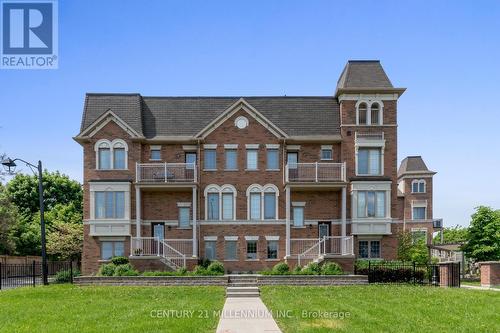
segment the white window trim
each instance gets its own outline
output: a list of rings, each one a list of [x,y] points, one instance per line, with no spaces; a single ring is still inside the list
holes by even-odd
[[[120,139],[115,139],[111,141],[106,139],[100,139],[95,143],[94,147],[96,158],[96,169],[101,171],[106,170],[128,170],[128,145],[124,140]],[[114,151],[115,146],[120,144],[123,145],[125,152],[125,169],[114,169]],[[110,169],[100,169],[99,160],[99,149],[102,144],[106,144],[110,151]]]
[[[364,241],[368,242],[368,257],[364,258],[361,257],[359,253],[358,254],[359,258],[362,259],[382,259],[381,255],[382,251],[382,246],[381,239],[379,238],[360,238],[358,241],[358,252],[359,250],[359,242]],[[378,242],[379,242],[379,257],[371,257],[371,243],[375,241]]]
[[[245,240],[248,241],[257,241],[259,240],[259,236],[244,236]]]
[[[95,192],[104,192],[108,191],[113,192],[125,192],[124,195],[125,199],[124,206],[124,217],[121,219],[97,219],[100,221],[114,221],[112,220],[121,221],[130,220],[131,212],[130,194],[130,190],[131,184],[128,182],[89,182],[90,205],[90,221],[95,221]]]
[[[321,145],[320,154],[320,159],[324,161],[332,161],[333,159],[333,145]],[[322,154],[323,150],[329,150],[331,153],[331,158],[329,159],[324,159]]]
[[[425,232],[425,241],[427,244],[428,236],[428,229],[426,228],[411,228],[411,233],[413,234],[415,232]],[[413,238],[412,239],[413,241]]]
[[[218,236],[204,236],[204,241],[217,241]]]
[[[258,171],[259,169],[259,153],[258,144],[254,145],[252,144],[248,144],[246,145],[245,158],[246,156],[245,170],[250,171]],[[251,151],[255,151],[256,153],[256,168],[254,169],[250,169],[248,163],[249,162],[248,157],[248,153]]]
[[[412,200],[411,209],[411,214],[412,220],[418,221],[422,221],[422,219],[419,219],[415,220],[414,215],[414,208],[425,208],[425,216],[423,220],[427,220],[428,214],[428,207],[427,200]]]
[[[355,144],[355,170],[356,176],[362,176],[373,177],[382,176],[384,175],[385,145],[385,140],[382,141],[377,141],[372,144],[363,143],[363,145],[361,145]],[[362,174],[358,173],[358,152],[359,148],[380,148],[380,173],[376,175],[372,174]]]
[[[224,236],[224,240],[227,241],[238,241],[239,236]]]
[[[266,241],[279,241],[280,237],[281,236],[265,236]]]
[[[208,219],[208,193],[218,193],[219,197],[219,221],[231,221],[222,219],[223,214],[222,209],[222,193],[233,193],[233,218],[230,220],[236,220],[236,203],[237,193],[236,189],[233,185],[229,184],[225,184],[219,187],[217,184],[211,184],[206,186],[204,191],[205,203],[205,221],[213,221]]]
[[[385,191],[386,196],[385,197],[385,218],[367,217],[360,217],[359,219],[365,221],[371,220],[390,219],[391,217],[391,181],[367,181],[365,182],[351,182],[351,194],[352,198],[351,203],[351,216],[358,218],[357,213],[358,191]]]
[[[278,149],[280,148],[280,144],[266,144],[265,147],[266,145],[266,149]]]
[[[191,207],[192,203],[191,205],[191,202],[178,202],[177,205],[177,207]]]
[[[260,220],[264,221],[279,220],[278,214],[279,210],[278,204],[279,206],[279,190],[277,186],[273,184],[267,184],[263,186],[257,184],[253,184],[248,187],[246,191],[247,201],[247,220],[251,219],[250,213],[251,206],[250,197],[252,193],[260,193]],[[275,219],[264,219],[265,202],[264,197],[264,193],[275,193]]]
[[[384,105],[382,101],[380,100],[369,100],[361,99],[363,100],[358,100],[358,101],[355,106],[356,108],[356,125],[367,126],[379,126],[383,125],[383,115]],[[371,124],[371,108],[374,103],[375,105],[375,103],[379,105],[379,120],[378,124]],[[364,102],[367,106],[367,113],[366,118],[367,124],[360,124],[359,121],[359,106]]]
[[[162,160],[161,155],[161,147],[163,146],[159,145],[150,145],[150,156],[149,160],[154,161],[160,161]],[[160,157],[159,159],[155,159],[151,158],[151,151],[153,151],[154,150],[159,150],[160,152]]]
[[[426,183],[427,182],[423,179],[416,179],[411,182],[411,193],[426,193],[427,188]],[[424,188],[423,192],[418,191],[421,183],[423,183],[424,187]],[[417,187],[417,192],[413,191],[413,188],[414,184],[418,184]]]

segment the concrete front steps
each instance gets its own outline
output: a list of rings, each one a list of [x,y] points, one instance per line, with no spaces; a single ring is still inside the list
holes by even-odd
[[[260,297],[260,291],[257,285],[257,280],[255,276],[249,275],[228,275],[228,285],[226,289],[226,297]]]

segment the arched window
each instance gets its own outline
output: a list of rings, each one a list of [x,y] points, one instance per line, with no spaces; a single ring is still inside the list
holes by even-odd
[[[206,220],[235,220],[236,218],[235,208],[236,204],[236,196],[237,192],[235,186],[227,184],[220,186],[213,184],[209,185],[205,188],[205,214]]]
[[[379,125],[380,123],[380,107],[379,103],[375,102],[376,103],[371,104],[371,125]]]
[[[367,124],[368,116],[367,112],[368,110],[367,103],[363,102],[361,102],[358,106],[357,111],[358,117],[358,124],[361,125],[365,125]]]
[[[124,140],[118,139],[111,141],[104,139],[102,139],[95,143],[96,159],[96,168],[100,170],[119,169],[127,169],[127,158],[128,146]]]
[[[426,184],[425,180],[421,179],[419,180],[413,180],[412,183],[412,193],[425,193],[426,191]]]
[[[274,220],[278,218],[278,201],[279,191],[277,187],[272,184],[268,184],[264,186],[260,186],[259,184],[253,184],[248,187],[247,191],[248,219],[251,220]]]

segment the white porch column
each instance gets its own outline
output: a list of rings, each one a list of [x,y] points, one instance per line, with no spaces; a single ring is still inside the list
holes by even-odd
[[[290,223],[290,189],[288,186],[285,188],[286,194],[286,258],[290,257],[291,253],[290,240],[290,233],[291,235],[290,228],[291,228]]]
[[[137,185],[136,187],[136,237],[141,237],[141,192],[139,187]]]
[[[198,257],[198,251],[197,246],[198,248],[197,237],[197,190],[196,186],[194,186],[192,192],[192,230],[193,232],[192,239],[193,257]]]
[[[341,196],[342,196],[341,201],[341,236],[344,237],[346,236],[346,186],[342,187],[342,191]],[[343,255],[346,251],[346,244],[344,238],[341,243],[342,244],[342,248],[341,249]]]

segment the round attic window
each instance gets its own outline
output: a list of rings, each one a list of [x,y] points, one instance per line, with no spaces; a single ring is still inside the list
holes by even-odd
[[[247,118],[243,116],[240,116],[235,119],[235,124],[239,129],[243,129],[247,127],[249,123]]]

